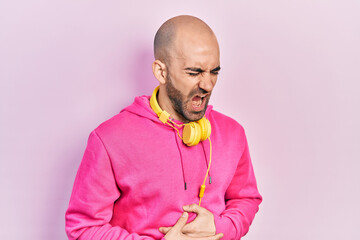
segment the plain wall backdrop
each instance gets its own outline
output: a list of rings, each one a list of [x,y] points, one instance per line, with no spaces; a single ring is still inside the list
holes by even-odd
[[[245,127],[259,188],[265,199],[245,240],[261,240],[360,239],[359,226],[360,206],[360,153],[360,2],[356,0],[322,0],[184,1],[127,1],[13,0],[0,2],[0,182],[1,189],[0,208],[0,239],[65,239],[64,218],[76,172],[81,160],[89,133],[103,121],[118,113],[121,109],[131,103],[136,95],[150,95],[157,82],[151,72],[153,38],[157,29],[165,20],[176,15],[187,14],[198,16],[212,27],[218,38],[221,50],[221,72],[210,103],[218,110],[234,118]]]

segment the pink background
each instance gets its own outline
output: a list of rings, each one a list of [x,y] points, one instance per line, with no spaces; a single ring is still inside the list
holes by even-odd
[[[356,0],[313,0],[193,1],[101,1],[39,0],[27,1],[13,0],[0,2],[0,176],[1,180],[0,239],[66,239],[64,228],[64,217],[76,172],[84,151],[88,135],[92,129],[130,103],[136,95],[150,94],[157,83],[151,72],[153,37],[157,29],[166,19],[179,14],[192,14],[205,20],[217,34],[221,49],[221,73],[211,101],[215,108],[239,121],[246,130],[260,190],[264,197],[264,201],[246,239],[255,240],[360,239],[359,227],[360,205],[360,153],[360,2]]]

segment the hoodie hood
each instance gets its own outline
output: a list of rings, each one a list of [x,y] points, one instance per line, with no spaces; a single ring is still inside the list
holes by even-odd
[[[151,109],[150,104],[150,96],[146,96],[144,94],[143,96],[139,96],[135,98],[134,103],[129,106],[125,108],[120,112],[122,112],[126,111],[137,115],[143,117],[147,118],[153,121],[161,124],[165,126],[170,127],[170,126],[163,124],[159,119],[156,113]],[[212,105],[208,105],[208,106],[205,113],[205,117],[208,118],[213,108],[213,106]],[[171,119],[178,124],[183,124],[183,123],[177,120]]]

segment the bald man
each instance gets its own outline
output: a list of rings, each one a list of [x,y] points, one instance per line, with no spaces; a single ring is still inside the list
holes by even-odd
[[[234,120],[214,110],[208,103],[220,70],[220,53],[216,36],[208,25],[198,18],[190,16],[177,16],[165,22],[159,29],[155,36],[154,49],[155,60],[152,66],[154,75],[160,83],[151,96],[136,97],[134,103],[124,109],[118,114],[103,123],[90,134],[87,147],[76,177],[72,194],[66,216],[66,229],[69,239],[136,239],[199,240],[238,239],[246,234],[262,200],[257,188],[244,129]]]

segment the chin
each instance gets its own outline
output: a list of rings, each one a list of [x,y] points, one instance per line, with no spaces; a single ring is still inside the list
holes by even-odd
[[[185,114],[183,114],[183,117],[188,121],[193,121],[191,122],[197,121],[203,118],[206,112],[208,106],[208,102],[207,100],[203,109],[199,111],[189,111],[189,108],[185,109],[183,108]]]
[[[185,119],[189,121],[193,121],[191,122],[197,121],[203,118],[205,114],[205,109],[204,111],[193,113],[188,114],[188,115]]]

